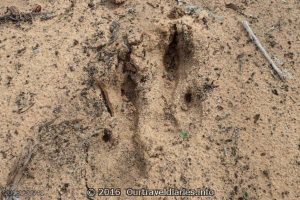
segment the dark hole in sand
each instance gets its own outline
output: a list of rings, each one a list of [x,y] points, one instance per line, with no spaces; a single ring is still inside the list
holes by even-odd
[[[178,34],[176,25],[174,25],[173,30],[174,28],[174,32],[171,36],[171,41],[165,53],[164,58],[164,64],[167,71],[171,72],[175,72],[178,68],[178,61],[179,57],[178,46]]]
[[[137,84],[133,79],[131,75],[128,75],[122,86],[121,92],[123,96],[124,94],[130,101],[134,103],[136,100],[137,95],[136,90]]]
[[[185,95],[184,98],[186,103],[191,103],[193,99],[192,94],[192,93],[188,91]]]
[[[103,134],[102,139],[104,142],[108,142],[111,141],[112,136],[112,132],[108,129],[104,129],[104,136]]]

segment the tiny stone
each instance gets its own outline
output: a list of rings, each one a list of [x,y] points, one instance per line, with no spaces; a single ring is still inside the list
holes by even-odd
[[[125,2],[127,0],[114,0],[114,3],[117,4],[121,4]]]

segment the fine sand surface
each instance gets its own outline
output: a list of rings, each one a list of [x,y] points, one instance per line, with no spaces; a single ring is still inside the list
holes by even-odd
[[[19,199],[79,200],[90,199],[199,199],[244,200],[300,200],[300,0],[257,1],[251,0],[226,0],[222,1],[190,0],[16,0],[0,0],[0,185],[2,193],[10,189],[36,191],[35,195],[22,194]],[[129,197],[125,195],[125,188],[149,189],[177,188],[197,189],[203,187],[210,188],[216,194],[212,197]],[[286,73],[286,80],[282,81],[273,73],[270,65],[249,37],[242,25],[241,20],[247,20],[256,35],[280,68]],[[87,188],[121,188],[122,197],[102,197],[88,198],[86,194]]]

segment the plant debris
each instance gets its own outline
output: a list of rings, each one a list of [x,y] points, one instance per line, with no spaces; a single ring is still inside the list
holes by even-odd
[[[5,14],[1,16],[0,17],[0,24],[2,23],[11,22],[16,23],[25,22],[32,23],[34,18],[36,17],[40,17],[42,20],[46,20],[51,19],[55,16],[53,13],[47,12],[41,12],[42,8],[40,5],[35,5],[31,12],[21,12],[17,7],[13,6],[7,7],[7,10]]]

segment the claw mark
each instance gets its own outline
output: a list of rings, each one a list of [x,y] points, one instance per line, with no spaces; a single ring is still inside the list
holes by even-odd
[[[101,94],[104,100],[104,102],[108,112],[110,113],[111,117],[113,117],[114,116],[113,107],[109,99],[108,93],[106,88],[105,84],[100,81],[96,80],[95,81],[101,92]]]

